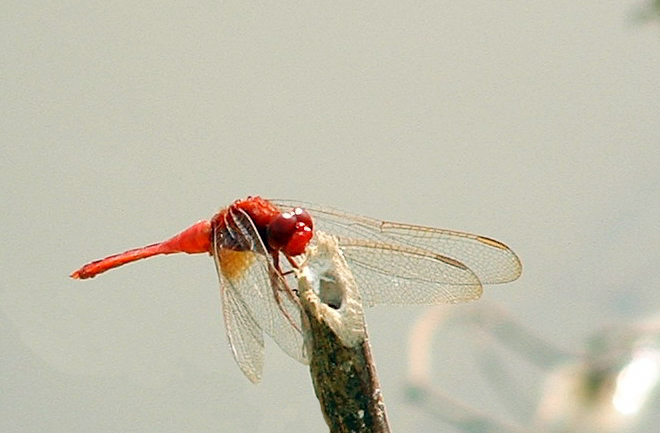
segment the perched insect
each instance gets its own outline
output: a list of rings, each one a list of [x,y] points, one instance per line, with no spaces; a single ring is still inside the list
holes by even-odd
[[[85,265],[70,275],[77,279],[90,278],[115,267],[154,255],[178,253],[210,253],[214,258],[220,281],[225,325],[234,356],[243,373],[254,383],[260,380],[264,359],[263,331],[271,336],[285,352],[302,363],[308,362],[302,348],[301,320],[297,295],[287,282],[287,272],[283,267],[296,268],[317,229],[336,236],[358,285],[363,301],[366,305],[456,303],[480,298],[483,284],[508,282],[516,279],[521,273],[520,261],[507,246],[490,238],[459,232],[376,220],[310,204],[269,201],[256,196],[234,202],[214,215],[210,220],[200,221],[168,240],[107,257]]]

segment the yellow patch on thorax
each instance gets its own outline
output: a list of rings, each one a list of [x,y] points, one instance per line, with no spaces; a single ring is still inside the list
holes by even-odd
[[[251,251],[237,251],[225,248],[220,250],[219,257],[220,266],[222,274],[229,280],[235,280],[240,278],[245,270],[255,261],[255,253]]]

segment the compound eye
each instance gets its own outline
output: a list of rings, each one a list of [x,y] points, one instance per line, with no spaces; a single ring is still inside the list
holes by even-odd
[[[289,212],[285,212],[280,214],[272,220],[268,227],[267,237],[268,239],[268,243],[271,249],[276,250],[282,249],[290,240],[295,231],[296,231],[297,219],[295,215]]]
[[[313,220],[311,215],[306,210],[299,207],[298,207],[294,209],[293,208],[293,213],[296,217],[297,218],[297,222],[300,222],[310,229],[313,230]]]
[[[296,223],[296,230],[291,237],[288,243],[284,246],[283,250],[287,255],[292,256],[296,256],[304,253],[313,236],[313,231],[307,226],[301,222]]]

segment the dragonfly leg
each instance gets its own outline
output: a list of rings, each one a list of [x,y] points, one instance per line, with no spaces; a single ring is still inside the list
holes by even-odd
[[[287,254],[284,254],[284,255],[289,263],[293,269],[298,269],[300,265],[296,262],[294,258]]]
[[[299,308],[300,308],[297,291],[290,288],[284,277],[285,274],[281,271],[279,260],[279,254],[276,253],[272,254],[273,260],[273,266],[270,271],[271,287],[273,291],[273,295],[277,304],[279,309],[293,327],[300,332],[302,332],[299,325],[293,319],[284,306],[282,297],[282,292],[284,292],[291,302]]]
[[[283,271],[280,266],[279,253],[274,251],[272,254],[273,261],[273,265],[278,272],[284,277],[293,273],[294,269],[298,269],[300,265],[291,257],[288,255],[283,253],[287,259],[287,260],[293,269],[287,271]],[[297,298],[299,294],[297,288],[292,288],[287,285],[287,289],[291,291],[295,296]]]

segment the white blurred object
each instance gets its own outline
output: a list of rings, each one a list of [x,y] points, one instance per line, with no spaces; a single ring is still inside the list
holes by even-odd
[[[606,433],[645,432],[656,423],[660,409],[652,402],[660,396],[660,318],[644,322],[614,326],[602,330],[593,336],[582,353],[571,353],[557,349],[535,336],[526,328],[515,322],[501,309],[489,304],[474,305],[468,310],[459,311],[434,307],[419,319],[411,334],[409,349],[410,362],[409,395],[417,405],[463,432],[541,432],[545,433],[592,432]],[[432,336],[439,330],[447,331],[458,329],[473,333],[474,327],[485,333],[500,345],[504,345],[540,370],[539,381],[533,384],[525,383],[526,392],[533,388],[540,389],[540,397],[531,413],[512,422],[482,411],[450,397],[431,386]],[[515,405],[515,399],[521,397],[514,388],[515,372],[507,371],[505,363],[493,356],[495,350],[491,347],[480,350],[481,372],[489,384],[500,388],[503,404]]]
[[[660,377],[660,321],[656,320],[648,323],[611,327],[600,332],[590,341],[586,353],[569,364],[558,368],[549,375],[544,384],[542,398],[538,407],[537,422],[539,426],[549,431],[615,432],[632,431],[645,410],[652,410],[649,404],[654,394],[658,394],[658,385]]]

